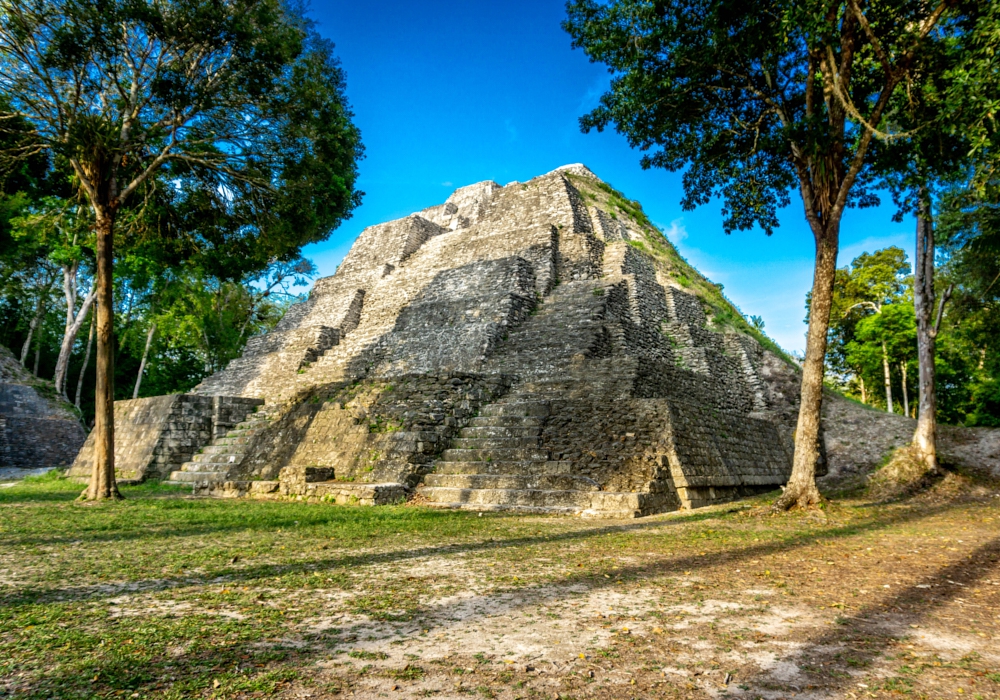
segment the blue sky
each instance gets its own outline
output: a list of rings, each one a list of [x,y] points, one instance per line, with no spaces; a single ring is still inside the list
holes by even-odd
[[[443,202],[456,187],[488,179],[502,183],[526,180],[565,164],[581,162],[629,197],[640,201],[650,218],[663,228],[685,257],[713,281],[724,284],[724,293],[746,313],[763,316],[766,332],[791,351],[804,350],[804,299],[812,278],[813,244],[797,195],[781,216],[781,227],[771,238],[758,231],[723,234],[718,202],[688,212],[682,211],[680,174],[639,168],[639,157],[617,133],[581,134],[577,119],[594,106],[610,80],[604,67],[590,63],[580,50],[571,50],[569,37],[559,28],[565,12],[562,0],[510,0],[506,2],[369,0],[357,2],[313,0],[310,13],[322,34],[333,41],[347,75],[347,91],[367,151],[361,164],[359,186],[366,193],[361,208],[327,240],[304,250],[323,276],[331,274],[362,229]],[[843,222],[841,265],[861,253],[894,244],[904,248],[912,258],[913,223],[893,224],[890,202],[879,209],[848,212]]]

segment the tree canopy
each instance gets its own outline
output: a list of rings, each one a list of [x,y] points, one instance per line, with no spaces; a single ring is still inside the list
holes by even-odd
[[[726,232],[759,228],[769,234],[778,226],[778,211],[791,203],[791,192],[798,191],[816,244],[816,261],[792,478],[778,506],[808,505],[820,499],[815,483],[824,364],[842,217],[846,207],[876,205],[878,186],[905,178],[916,155],[917,134],[943,128],[950,112],[928,97],[938,90],[950,95],[963,65],[962,46],[988,11],[975,1],[929,4],[921,0],[773,2],[749,3],[726,0],[571,0],[565,28],[592,60],[606,64],[613,78],[598,107],[580,119],[584,131],[612,126],[643,154],[641,165],[683,171],[684,207],[691,208],[721,197]],[[912,94],[924,108],[902,110]]]
[[[113,497],[113,273],[115,241],[150,258],[172,263],[197,257],[197,266],[222,279],[240,279],[271,264],[296,258],[302,245],[324,239],[359,203],[361,194],[354,187],[362,145],[344,94],[344,76],[329,44],[316,34],[300,6],[275,0],[28,0],[0,0],[0,91],[8,100],[0,113],[0,130],[7,138],[0,160],[9,170],[26,159],[43,155],[70,172],[94,213],[96,234],[97,364],[96,457],[90,497]]]

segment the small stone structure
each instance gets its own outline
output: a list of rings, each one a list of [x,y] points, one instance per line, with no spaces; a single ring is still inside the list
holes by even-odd
[[[0,467],[31,469],[66,466],[72,462],[85,438],[83,427],[71,407],[56,399],[51,383],[38,379],[25,370],[7,348],[0,346]]]
[[[148,478],[165,479],[175,470],[180,468],[197,452],[210,442],[225,435],[246,418],[247,414],[263,403],[260,399],[240,397],[201,396],[186,394],[177,394],[149,398],[115,401],[115,452],[116,474],[120,480],[142,481]],[[94,434],[90,433],[67,475],[81,479],[90,478],[94,456]]]

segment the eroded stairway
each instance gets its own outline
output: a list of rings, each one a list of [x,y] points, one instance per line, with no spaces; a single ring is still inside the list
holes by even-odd
[[[257,435],[273,421],[279,407],[272,405],[265,405],[255,412],[248,414],[247,418],[225,434],[204,447],[178,470],[171,472],[168,483],[185,484],[201,484],[224,481],[229,473],[240,466],[247,454],[253,439]]]
[[[571,461],[554,460],[542,441],[543,428],[555,409],[552,402],[538,396],[567,397],[583,386],[577,373],[584,358],[597,359],[611,350],[604,324],[605,305],[601,283],[593,280],[569,282],[556,287],[539,306],[537,313],[513,331],[490,364],[497,372],[519,371],[517,383],[506,397],[485,407],[463,428],[440,457],[417,491],[430,506],[481,510],[509,510],[535,513],[633,517],[641,511],[641,494],[600,491],[599,483],[585,476],[574,475]],[[600,385],[613,384],[613,372]]]

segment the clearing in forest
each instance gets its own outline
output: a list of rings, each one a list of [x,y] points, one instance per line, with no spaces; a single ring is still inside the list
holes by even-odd
[[[620,522],[443,511],[414,507],[342,507],[289,502],[202,500],[156,484],[124,488],[127,501],[93,506],[74,502],[80,486],[54,477],[38,477],[0,490],[0,697],[273,698],[544,698],[945,698],[1000,697],[1000,497],[996,485],[974,485],[952,474],[930,493],[883,506],[856,496],[836,499],[821,511],[773,516],[764,507],[770,498]]]

